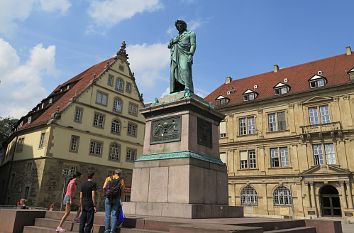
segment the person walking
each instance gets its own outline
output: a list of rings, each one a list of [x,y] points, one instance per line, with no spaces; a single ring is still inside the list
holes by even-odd
[[[58,227],[56,228],[56,232],[65,232],[65,229],[62,228],[62,226],[64,222],[69,215],[70,214],[73,197],[74,197],[77,186],[77,180],[78,182],[82,174],[79,172],[74,172],[76,173],[72,176],[74,177],[70,179],[68,184],[67,186],[66,193],[64,198],[63,203],[65,206],[65,212],[60,222]]]
[[[79,233],[90,233],[93,226],[94,219],[94,215],[97,211],[95,203],[97,187],[97,185],[93,180],[94,173],[89,173],[88,176],[88,180],[82,185],[80,193],[80,203],[81,215],[80,222]]]
[[[108,176],[105,181],[103,187],[104,192],[105,190],[105,233],[112,233],[116,232],[118,218],[120,206],[121,206],[121,196],[123,192],[125,185],[124,179],[122,177],[122,170],[117,168],[112,176]]]

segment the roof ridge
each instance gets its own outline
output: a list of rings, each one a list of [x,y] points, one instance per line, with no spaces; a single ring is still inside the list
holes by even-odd
[[[277,73],[283,72],[285,70],[293,69],[298,67],[300,66],[309,65],[311,64],[320,62],[342,56],[349,56],[345,54],[340,54],[333,56],[320,59],[303,63],[287,67],[282,68],[281,67]],[[261,73],[245,77],[239,78],[234,80],[233,79],[231,83],[240,80],[256,77],[261,76],[265,74],[274,73],[274,71],[269,71],[267,72]],[[221,84],[224,85],[226,84]],[[348,55],[350,56],[352,55]]]

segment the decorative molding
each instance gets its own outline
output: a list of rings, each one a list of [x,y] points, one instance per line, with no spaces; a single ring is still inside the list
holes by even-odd
[[[188,158],[192,158],[212,163],[220,165],[224,165],[224,163],[218,158],[205,154],[196,153],[191,151],[178,151],[180,152],[162,153],[148,154],[142,155],[138,160],[137,158],[136,162],[144,161],[163,160],[171,159]]]

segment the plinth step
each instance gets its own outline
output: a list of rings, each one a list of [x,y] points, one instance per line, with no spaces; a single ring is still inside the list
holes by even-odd
[[[45,218],[37,218],[35,222],[35,226],[42,227],[44,227],[56,229],[56,228],[59,224],[60,220]],[[75,231],[73,232],[79,231],[79,223],[75,223],[71,221],[65,221],[62,227],[68,231]],[[104,226],[102,225],[94,224],[92,229],[92,233],[103,233],[104,231]]]
[[[23,232],[24,233],[51,233],[55,232],[55,230],[56,228],[41,227],[37,226],[25,226]],[[77,232],[71,231],[67,231],[65,232],[72,233],[79,233]]]
[[[296,227],[298,228],[284,229],[270,231],[266,231],[263,233],[316,233],[316,228],[314,227]]]
[[[117,232],[122,233],[168,233],[168,231],[161,231],[153,230],[145,229],[129,228],[121,228],[120,231]]]

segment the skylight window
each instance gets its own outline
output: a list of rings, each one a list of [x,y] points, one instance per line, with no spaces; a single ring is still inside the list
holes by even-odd
[[[278,95],[282,95],[288,93],[290,90],[290,86],[286,84],[282,83],[278,83],[274,88],[275,94]]]
[[[326,79],[322,74],[322,72],[317,72],[320,73],[315,75],[309,80],[310,88],[318,88],[323,87],[327,84],[327,80]]]
[[[248,90],[244,92],[243,97],[244,97],[244,101],[251,101],[257,98],[258,94],[257,92],[253,91],[248,89]]]

